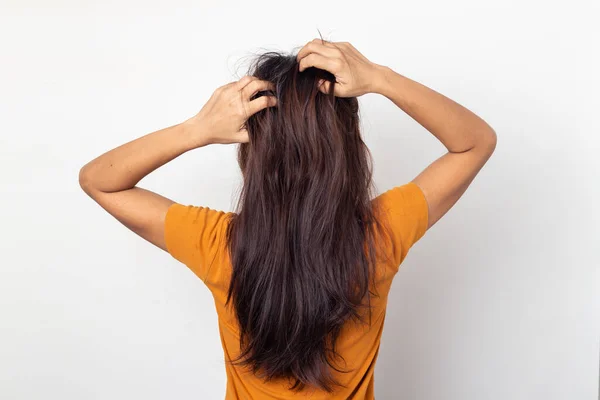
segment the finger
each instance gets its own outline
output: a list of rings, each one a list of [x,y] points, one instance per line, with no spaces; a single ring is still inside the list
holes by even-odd
[[[339,49],[335,47],[325,45],[321,43],[310,42],[299,51],[296,57],[297,61],[301,61],[305,57],[311,54],[317,54],[328,57],[336,57],[341,55]]]
[[[330,82],[323,79],[322,78],[319,82],[318,87],[321,92],[327,94],[329,93],[331,83]]]
[[[242,90],[242,95],[244,100],[249,100],[256,94],[261,91],[270,90],[275,91],[275,85],[271,82],[257,79],[252,81],[245,86]]]
[[[248,129],[242,129],[237,133],[236,142],[241,143],[248,143],[249,141],[249,134],[247,130]]]
[[[323,56],[334,57],[340,54],[338,48],[328,46],[322,43],[312,41],[307,44],[301,48],[296,57],[297,61],[301,61],[302,59],[310,54],[314,54],[315,53]]]
[[[340,60],[322,56],[323,55],[312,53],[302,59],[299,64],[299,71],[301,72],[310,67],[316,67],[328,71],[333,74],[339,71],[340,64]]]
[[[258,98],[247,103],[247,109],[248,117],[268,107],[277,106],[277,100],[275,96],[262,96]]]
[[[239,90],[243,89],[246,86],[250,83],[258,79],[258,78],[255,77],[250,75],[246,75],[236,82],[235,83],[236,89]]]

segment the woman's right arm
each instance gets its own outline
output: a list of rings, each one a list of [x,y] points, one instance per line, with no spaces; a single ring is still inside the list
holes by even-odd
[[[371,62],[349,43],[343,42],[332,43],[315,39],[303,47],[297,55],[301,71],[312,66],[327,70],[336,76],[336,82],[334,94],[340,97],[358,96],[370,92],[382,94],[389,99],[431,133],[445,146],[448,152],[430,164],[412,181],[420,187],[428,203],[428,228],[435,224],[460,198],[494,151],[496,144],[496,133],[485,121],[464,107],[439,93],[388,68]],[[329,84],[325,81],[321,91],[328,92]]]
[[[429,212],[428,229],[447,213],[463,194],[492,154],[496,145],[496,133],[487,123],[475,114],[459,104],[441,94],[386,67],[376,66],[378,72],[374,75],[373,92],[384,95],[431,133],[446,147],[447,152],[424,169],[413,181],[421,188],[428,202]]]

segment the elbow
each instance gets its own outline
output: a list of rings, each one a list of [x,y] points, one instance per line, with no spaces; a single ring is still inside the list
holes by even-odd
[[[480,135],[480,139],[478,144],[475,147],[479,148],[482,152],[486,153],[488,157],[492,155],[496,148],[497,144],[497,135],[494,129],[488,126],[488,128],[483,131]]]
[[[92,189],[91,181],[87,167],[87,164],[80,169],[78,178],[79,180],[79,184],[81,188],[85,193],[89,195],[91,193]]]
[[[488,144],[487,142],[488,149],[489,147],[490,154],[494,152],[496,148],[497,144],[497,135],[495,131],[491,127],[488,135],[489,137],[487,140]]]

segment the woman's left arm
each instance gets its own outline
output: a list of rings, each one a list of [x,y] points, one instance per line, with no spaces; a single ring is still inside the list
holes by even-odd
[[[218,88],[198,114],[182,123],[165,128],[136,139],[111,150],[91,161],[80,170],[79,179],[80,185],[85,192],[105,210],[135,233],[162,249],[166,250],[164,235],[164,224],[167,211],[173,201],[156,193],[136,187],[137,183],[151,172],[189,150],[216,143],[223,144],[248,142],[248,132],[241,128],[249,116],[267,107],[276,105],[275,97],[271,96],[262,96],[250,102],[250,98],[259,92],[273,89],[271,83],[246,76],[240,80]]]

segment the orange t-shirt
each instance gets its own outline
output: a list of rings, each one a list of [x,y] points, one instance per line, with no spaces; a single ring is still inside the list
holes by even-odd
[[[288,390],[289,384],[287,380],[266,382],[242,368],[226,362],[227,386],[225,399],[286,399],[299,398],[322,399],[374,399],[374,370],[384,323],[388,294],[393,278],[412,245],[426,233],[428,222],[428,207],[422,191],[414,182],[390,189],[371,201],[381,202],[384,217],[389,221],[390,235],[388,261],[378,263],[376,280],[378,297],[371,297],[372,315],[370,328],[351,322],[344,326],[335,347],[346,362],[342,367],[353,371],[349,373],[334,372],[334,378],[347,387],[339,388],[332,394],[313,388],[308,388],[296,393]],[[174,203],[167,212],[165,224],[165,238],[168,251],[172,256],[189,267],[207,286],[214,297],[222,346],[226,360],[239,355],[239,338],[237,321],[230,305],[224,307],[232,269],[227,250],[225,238],[226,227],[231,214],[206,207],[190,206]]]

